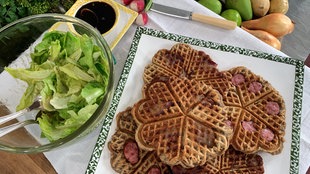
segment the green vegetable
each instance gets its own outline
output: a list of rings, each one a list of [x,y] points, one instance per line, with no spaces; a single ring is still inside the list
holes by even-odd
[[[0,0],[0,27],[4,27],[3,26],[16,20],[30,15],[48,13],[64,13],[71,8],[71,6],[77,1],[75,0],[52,0],[54,1],[46,0]]]
[[[43,106],[45,110],[42,116],[38,120],[43,135],[51,141],[54,141],[70,134],[80,127],[94,113],[106,92],[109,76],[109,69],[107,60],[98,46],[94,44],[93,40],[86,35],[76,36],[69,32],[53,31],[45,34],[41,42],[35,46],[34,51],[31,55],[32,61],[29,68],[25,69],[20,68],[16,69],[5,67],[5,70],[14,77],[27,82],[28,86],[17,108],[18,111],[31,105],[38,96],[42,97]]]
[[[28,9],[17,3],[16,0],[0,0],[0,28],[6,25],[7,24],[12,22],[18,19],[29,15],[29,13]]]
[[[37,0],[17,0],[20,5],[21,3],[21,5],[29,10],[30,14],[42,14],[47,12],[52,8],[58,4],[54,4],[59,2],[56,1],[53,1]]]
[[[153,1],[151,0],[145,0],[145,7],[144,11],[149,11],[152,5]]]
[[[76,0],[55,0],[51,1],[47,0],[16,0],[20,5],[26,8],[30,11],[30,14],[34,14],[53,13],[63,13],[67,10],[74,4]],[[64,9],[61,9],[62,8]]]

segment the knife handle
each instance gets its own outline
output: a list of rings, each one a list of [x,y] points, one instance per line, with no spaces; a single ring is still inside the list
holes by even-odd
[[[237,25],[236,22],[224,19],[208,16],[196,13],[192,13],[191,19],[195,21],[196,21],[212,25],[222,28],[231,30],[235,29]]]

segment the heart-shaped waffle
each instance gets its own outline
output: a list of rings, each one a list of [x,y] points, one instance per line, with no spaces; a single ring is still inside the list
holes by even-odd
[[[208,55],[201,51],[195,50],[186,44],[178,43],[173,46],[170,50],[164,49],[158,51],[154,56],[151,64],[147,65],[144,71],[144,81],[146,85],[150,83],[155,79],[166,79],[172,76],[177,77],[182,77],[198,81],[210,86],[218,91],[223,97],[224,104],[234,111],[229,121],[234,128],[234,136],[232,144],[237,150],[247,153],[253,153],[262,150],[273,154],[280,153],[283,147],[285,125],[285,105],[282,96],[272,86],[269,82],[244,67],[239,67],[233,68],[227,71],[220,71],[216,68],[217,64]],[[250,129],[250,131],[245,129]]]
[[[179,43],[173,46],[170,50],[164,49],[160,50],[154,55],[152,59],[152,63],[145,68],[143,77],[146,85],[150,83],[154,79],[162,77],[168,77],[172,76],[181,77],[185,77],[189,79],[195,79],[198,81],[202,81],[211,86],[217,90],[221,93],[233,86],[227,79],[226,74],[222,73],[217,69],[217,65],[205,52],[196,50],[187,44]]]
[[[135,140],[135,132],[137,128],[136,124],[131,114],[131,108],[129,108],[124,111],[119,113],[116,118],[117,124],[117,129],[108,144],[108,147],[111,153],[111,160],[110,162],[113,169],[117,172],[123,174],[153,173],[151,172],[154,170],[161,174],[169,174],[170,172],[169,166],[161,162],[160,160],[154,151],[153,152],[145,150],[139,148]]]
[[[270,83],[265,80],[261,77],[255,74],[245,67],[240,66],[231,69],[226,73],[229,73],[231,78],[229,79],[234,84],[235,88],[232,88],[226,92],[223,96],[224,103],[227,105],[240,107],[240,113],[233,123],[234,127],[234,137],[231,142],[234,148],[235,148],[246,153],[252,153],[261,150],[276,154],[282,151],[286,124],[285,121],[285,116],[286,112],[284,100],[277,90],[272,87]]]
[[[186,168],[202,165],[206,162],[208,158],[213,158],[224,153],[229,146],[229,141],[232,134],[232,128],[227,123],[227,118],[232,118],[230,108],[223,105],[222,98],[218,91],[200,82],[173,76],[165,80],[155,80],[149,84],[144,93],[145,98],[142,99],[133,106],[132,113],[137,123],[138,127],[136,134],[136,140],[140,147],[146,150],[155,150],[162,161],[169,165],[174,165],[178,164]]]

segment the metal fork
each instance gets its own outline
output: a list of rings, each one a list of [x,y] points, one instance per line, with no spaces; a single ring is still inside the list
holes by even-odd
[[[4,127],[0,128],[0,137],[1,137],[15,130],[30,124],[35,124],[39,123],[35,120],[31,119],[29,120],[27,120],[20,122],[15,123]]]
[[[25,114],[26,113],[31,111],[35,109],[42,109],[41,102],[41,97],[38,97],[33,103],[33,104],[29,106],[29,107],[14,113],[3,116],[0,117],[0,125],[5,123],[16,118]]]

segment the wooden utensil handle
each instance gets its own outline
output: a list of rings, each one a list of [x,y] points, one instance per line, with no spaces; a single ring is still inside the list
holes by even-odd
[[[231,30],[235,29],[237,25],[236,22],[231,21],[229,20],[213,17],[200,14],[194,13],[192,13],[192,20],[197,21],[208,24],[216,26],[222,28]]]

